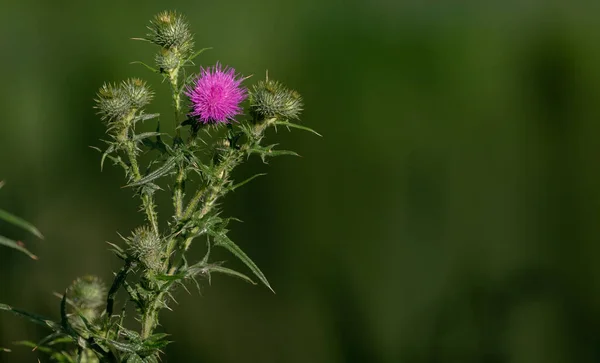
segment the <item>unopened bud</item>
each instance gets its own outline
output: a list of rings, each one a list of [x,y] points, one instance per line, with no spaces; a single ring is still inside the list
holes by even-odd
[[[132,108],[139,109],[144,107],[151,101],[153,97],[153,93],[146,84],[145,82],[137,78],[133,78],[127,80],[122,83],[123,92],[124,92]]]
[[[103,305],[106,299],[106,287],[102,281],[97,277],[88,275],[76,279],[68,289],[68,296],[76,307],[80,309],[95,309]]]
[[[124,117],[129,111],[131,106],[128,98],[121,86],[109,83],[105,83],[100,89],[97,94],[96,103],[96,108],[98,109],[102,119],[107,121],[111,121]]]
[[[155,16],[148,28],[151,31],[148,35],[150,41],[166,49],[176,50],[183,55],[188,53],[193,47],[193,37],[190,31],[188,23],[183,16],[173,11],[163,11]]]
[[[251,111],[259,120],[263,120],[273,118],[277,118],[285,120],[292,119],[298,119],[303,107],[302,99],[299,93],[293,90],[287,88],[278,82],[267,79],[268,80],[258,82],[249,93]]]
[[[159,271],[162,265],[161,254],[161,239],[153,231],[146,227],[140,227],[135,230],[132,235],[127,241],[132,257],[139,261],[148,269],[152,271]]]

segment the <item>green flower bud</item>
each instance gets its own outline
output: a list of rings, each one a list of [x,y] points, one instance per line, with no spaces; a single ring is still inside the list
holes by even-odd
[[[156,55],[155,59],[156,65],[160,68],[161,72],[167,72],[178,67],[181,61],[180,56],[168,49],[162,49],[160,53]]]
[[[123,117],[129,113],[131,107],[129,98],[123,90],[122,87],[114,84],[106,83],[100,88],[97,94],[96,103],[96,108],[99,110],[102,120],[108,121],[112,121]]]
[[[107,290],[105,285],[98,277],[89,275],[77,279],[72,283],[68,290],[68,296],[71,300],[74,306],[80,309],[97,309],[105,303]]]
[[[136,78],[123,81],[120,85],[107,83],[102,86],[98,92],[96,100],[96,106],[103,120],[112,121],[117,121],[122,119],[129,115],[132,110],[136,110],[144,107],[152,100],[153,92],[147,86],[145,82]]]
[[[148,37],[150,41],[166,49],[175,50],[179,52],[179,54],[184,55],[188,53],[193,47],[193,37],[190,31],[188,23],[183,16],[173,11],[163,11],[155,16],[155,17],[151,22],[149,27],[150,33]]]
[[[268,78],[264,81],[260,81],[250,90],[249,95],[250,106],[252,114],[260,120],[275,118],[286,120],[291,119],[298,119],[303,107],[302,99],[299,93],[293,90],[288,89],[277,81],[270,80]]]
[[[107,289],[104,283],[98,277],[88,275],[76,279],[67,290],[67,296],[70,300],[73,313],[69,315],[69,322],[82,336],[87,337],[87,324],[93,323],[97,318],[101,316],[106,299]]]
[[[160,270],[162,265],[161,251],[162,245],[160,238],[153,231],[146,227],[138,227],[133,233],[131,237],[127,239],[131,256],[142,263],[149,270],[156,272]]]
[[[132,108],[138,109],[142,108],[147,105],[151,101],[153,97],[153,93],[147,86],[145,82],[137,78],[133,78],[125,81],[122,84],[123,91],[127,98]]]

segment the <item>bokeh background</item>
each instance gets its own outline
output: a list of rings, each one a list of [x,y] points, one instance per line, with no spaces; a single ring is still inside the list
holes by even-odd
[[[153,61],[154,47],[128,38],[144,35],[148,20],[159,11],[173,8],[188,15],[199,47],[215,47],[199,59],[206,66],[219,60],[256,79],[265,72],[300,91],[307,105],[302,122],[324,134],[323,139],[301,132],[270,134],[270,139],[301,154],[302,158],[278,158],[265,165],[252,160],[236,171],[239,178],[261,171],[269,174],[225,198],[226,213],[246,221],[233,227],[232,236],[267,274],[278,294],[226,277],[214,277],[213,286],[191,294],[180,292],[175,312],[163,312],[163,328],[175,342],[166,349],[165,362],[308,362],[315,363],[360,362],[600,362],[600,22],[600,3],[589,1],[492,1],[452,2],[381,0],[227,1],[81,1],[3,0],[0,6],[0,178],[8,183],[0,193],[0,206],[34,222],[46,235],[42,242],[2,223],[1,233],[23,239],[40,258],[37,262],[11,250],[0,248],[0,301],[58,319],[59,301],[51,293],[63,291],[77,275],[96,274],[109,281],[121,263],[107,251],[106,241],[115,241],[142,222],[137,202],[123,186],[122,171],[108,166],[100,173],[98,153],[88,147],[104,137],[104,127],[92,110],[95,91],[104,82],[135,76],[148,78],[158,94],[151,110],[169,115],[168,86],[131,60]],[[10,342],[43,337],[45,330],[6,314],[0,314],[0,346],[12,347],[13,353],[0,353],[0,362],[45,362],[46,357]],[[170,214],[168,189],[163,194],[162,217]]]

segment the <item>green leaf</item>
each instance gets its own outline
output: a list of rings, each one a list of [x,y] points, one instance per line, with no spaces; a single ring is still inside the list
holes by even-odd
[[[5,184],[5,182],[4,181],[0,181],[0,189],[2,189],[2,188]]]
[[[215,272],[239,278],[256,286],[256,284],[253,280],[244,274],[228,268],[215,264],[203,265],[198,266],[195,265],[190,267],[190,270],[194,270],[195,274],[207,274],[209,278],[210,283],[210,273]]]
[[[266,156],[272,156],[270,157],[287,155],[296,156],[300,156],[300,155],[293,151],[287,150],[269,150]]]
[[[108,318],[112,317],[114,304],[114,297],[123,283],[126,283],[126,278],[129,273],[134,266],[134,263],[130,260],[126,260],[125,264],[121,269],[116,275],[112,285],[107,295],[107,300],[106,311]]]
[[[141,113],[133,119],[134,122],[143,121],[141,122],[148,120],[153,119],[160,116],[160,114],[159,113],[149,114]]]
[[[193,60],[198,56],[204,52],[204,51],[212,49],[212,47],[209,47],[201,49],[190,56],[187,60],[188,61],[193,64]]]
[[[4,220],[23,229],[24,229],[38,237],[38,238],[43,239],[44,237],[36,227],[21,218],[14,215],[1,209],[0,210],[0,219]]]
[[[58,344],[69,343],[70,343],[74,340],[70,337],[66,336],[58,331],[47,336],[40,340],[37,344],[37,346],[50,346]]]
[[[161,135],[161,133],[157,132],[146,132],[144,133],[138,134],[133,137],[133,141],[139,142],[147,138],[149,138],[155,136]]]
[[[159,361],[156,355],[152,355],[145,358],[145,363],[159,363]]]
[[[73,329],[73,328],[70,323],[67,313],[66,304],[67,306],[67,293],[66,290],[62,297],[60,306],[61,320],[61,325],[64,331],[65,331],[70,335],[76,337],[80,335]]]
[[[255,263],[251,259],[232,241],[224,234],[221,233],[213,236],[215,241],[215,246],[219,246],[224,248],[228,250],[245,264],[259,279],[262,282],[274,293],[274,290],[273,290],[265,276]]]
[[[139,61],[132,61],[134,62],[130,62],[130,64],[139,64],[143,66],[149,70],[155,73],[160,73],[160,71],[150,66],[143,62]],[[143,40],[148,41],[147,39],[139,38],[133,38],[131,39],[138,40]]]
[[[267,157],[271,157],[285,155],[299,156],[298,154],[292,151],[284,150],[274,150],[274,148],[278,144],[271,144],[273,145],[264,146],[256,145],[251,147],[247,150],[248,154],[259,154],[259,155],[264,163]]]
[[[154,276],[157,280],[164,281],[175,281],[184,279],[186,277],[185,274],[166,275],[167,274],[158,274]]]
[[[140,349],[140,345],[139,344],[135,344],[125,343],[110,339],[104,339],[107,343],[111,345],[116,349],[123,352],[136,354],[139,350]]]
[[[165,175],[171,171],[177,164],[177,158],[173,157],[167,159],[163,165],[139,180],[133,183],[126,185],[126,187],[130,187],[139,186],[148,183],[161,177]]]
[[[279,121],[279,120],[274,122],[274,125],[278,126],[279,125],[284,126],[288,128],[294,128],[310,132],[318,136],[322,137],[322,135],[310,128],[300,125],[292,123],[288,121]]]
[[[22,243],[17,242],[0,235],[0,245],[3,245],[17,250],[26,254],[31,258],[35,260],[39,258],[20,244]]]
[[[136,354],[131,354],[128,358],[126,362],[127,363],[145,363],[143,359]]]
[[[258,177],[268,175],[265,173],[258,173],[260,174],[256,174],[249,178],[243,181],[228,188],[231,191],[233,191],[249,182]]]
[[[37,324],[45,326],[50,328],[56,332],[60,332],[63,330],[59,324],[44,317],[31,313],[18,309],[17,309],[5,304],[0,304],[0,310],[7,311],[13,314],[24,318],[28,320]]]
[[[42,352],[46,354],[51,354],[55,352],[52,348],[41,346],[31,341],[16,341],[18,342],[14,342],[14,344],[31,348],[34,350]]]

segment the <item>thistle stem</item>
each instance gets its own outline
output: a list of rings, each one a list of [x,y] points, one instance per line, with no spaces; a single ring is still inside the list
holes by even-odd
[[[173,196],[174,201],[175,217],[178,221],[182,216],[183,210],[183,193],[185,176],[186,176],[184,167],[181,165],[179,165],[179,169],[177,174],[174,191],[174,198]]]
[[[181,112],[181,99],[178,87],[179,67],[177,67],[169,71],[169,79],[172,91],[172,95],[174,107],[174,121],[176,133],[176,140],[180,140],[181,136],[179,126],[179,116]],[[185,175],[185,168],[180,164],[178,171],[174,188],[173,201],[175,212],[175,219],[181,219],[183,208],[183,200],[184,192],[183,194]]]
[[[151,225],[155,233],[157,234],[159,233],[157,217],[153,202],[152,197],[146,194],[142,193],[141,197],[146,214]],[[137,161],[137,158],[135,154],[135,145],[134,141],[128,140],[126,144],[126,149],[129,159],[134,178],[134,181],[138,181],[141,179],[141,175]]]

